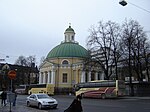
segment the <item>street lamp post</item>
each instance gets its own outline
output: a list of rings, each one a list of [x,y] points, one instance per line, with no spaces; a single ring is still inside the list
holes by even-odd
[[[123,6],[126,6],[127,4],[128,3],[124,0],[120,0],[119,4]]]

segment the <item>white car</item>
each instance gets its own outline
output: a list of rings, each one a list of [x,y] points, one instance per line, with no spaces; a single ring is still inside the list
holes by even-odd
[[[40,94],[32,94],[29,96],[27,98],[26,102],[28,107],[31,106],[36,106],[40,109],[45,108],[57,108],[58,103],[57,100],[51,97],[46,94],[38,93]]]

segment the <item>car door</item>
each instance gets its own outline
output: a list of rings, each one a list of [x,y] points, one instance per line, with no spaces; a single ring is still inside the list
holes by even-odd
[[[37,106],[37,100],[36,95],[31,95],[30,98],[30,105],[35,106]]]

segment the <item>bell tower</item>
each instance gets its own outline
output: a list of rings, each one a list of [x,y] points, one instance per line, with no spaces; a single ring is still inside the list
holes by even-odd
[[[75,33],[73,29],[71,28],[71,24],[69,24],[69,28],[66,29],[64,34],[65,36],[65,42],[73,42],[74,44],[75,40]]]

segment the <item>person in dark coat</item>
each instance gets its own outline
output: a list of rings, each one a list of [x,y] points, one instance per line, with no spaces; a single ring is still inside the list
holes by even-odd
[[[12,92],[14,93],[15,97],[14,96],[13,106],[17,105],[16,104],[17,94],[15,90],[15,86],[13,86]]]
[[[77,99],[74,99],[70,106],[68,106],[70,107],[63,112],[83,112],[81,101],[82,97],[83,96],[79,95],[75,98]]]
[[[17,94],[18,93],[14,92],[15,96],[13,103],[13,106],[17,105],[16,104]]]
[[[4,104],[5,107],[6,105],[7,93],[4,89],[1,95],[2,100],[1,101],[2,106]]]

